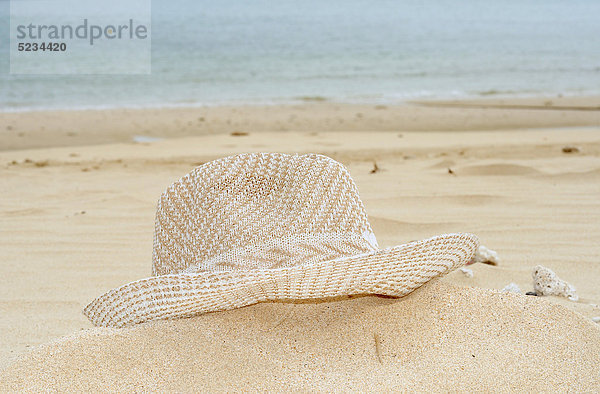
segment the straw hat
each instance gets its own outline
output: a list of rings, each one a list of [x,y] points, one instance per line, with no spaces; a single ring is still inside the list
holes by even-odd
[[[254,153],[237,155],[213,161],[196,168],[167,189],[158,202],[155,226],[152,277],[139,280],[109,291],[92,302],[84,310],[84,314],[97,326],[121,327],[152,320],[177,318],[242,307],[264,301],[318,299],[361,294],[404,296],[430,280],[463,265],[472,258],[478,246],[478,239],[472,234],[449,234],[380,250],[355,185],[346,169],[338,162],[321,155],[291,155],[276,153]]]

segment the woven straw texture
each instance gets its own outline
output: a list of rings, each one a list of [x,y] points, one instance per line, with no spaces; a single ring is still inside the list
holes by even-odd
[[[283,300],[317,299],[358,294],[406,295],[431,279],[463,265],[471,259],[478,246],[478,238],[469,234],[450,234],[379,251],[355,184],[344,167],[330,158],[318,155],[290,155],[274,153],[258,153],[233,156],[202,165],[169,187],[160,198],[157,209],[154,241],[152,277],[134,282],[113,290],[96,299],[84,309],[84,313],[95,325],[121,327],[151,320],[186,317],[208,312],[232,309],[264,301]]]

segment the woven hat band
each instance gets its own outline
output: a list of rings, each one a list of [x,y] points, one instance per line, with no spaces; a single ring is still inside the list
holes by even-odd
[[[321,262],[339,258],[373,252],[377,249],[374,233],[366,233],[362,236],[354,234],[321,233],[323,234],[311,234],[297,235],[293,237],[273,238],[268,240],[261,244],[233,248],[223,253],[188,267],[183,273],[211,272],[216,271],[266,269],[281,268]]]

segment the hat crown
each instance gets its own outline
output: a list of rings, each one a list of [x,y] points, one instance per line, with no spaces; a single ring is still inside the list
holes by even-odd
[[[357,189],[347,170],[338,162],[321,155],[291,155],[276,153],[253,153],[233,156],[213,161],[198,167],[172,185],[162,194],[157,207],[153,257],[153,275],[160,275],[180,272],[198,265],[201,270],[224,269],[203,266],[204,262],[217,261],[221,255],[230,255],[227,269],[248,268],[243,261],[236,262],[236,256],[248,256],[248,250],[255,250],[267,244],[281,256],[294,253],[287,247],[298,239],[305,243],[304,250],[312,244],[326,242],[328,248],[337,248],[343,244],[335,240],[351,240],[349,247],[347,241],[344,247],[351,254],[375,248],[376,243]],[[273,255],[270,251],[268,255],[257,257],[260,261],[258,268],[271,268],[277,266],[278,261],[269,261]],[[243,253],[231,252],[236,250],[247,250]]]

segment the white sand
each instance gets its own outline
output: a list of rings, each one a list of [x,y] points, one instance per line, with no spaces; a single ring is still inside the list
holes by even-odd
[[[38,391],[50,387],[59,391],[94,391],[99,388],[107,391],[156,390],[164,391],[209,390],[306,390],[328,391],[335,389],[370,391],[421,390],[450,391],[475,389],[501,391],[588,391],[600,388],[600,334],[594,323],[563,308],[538,298],[496,293],[481,289],[460,289],[437,281],[400,300],[370,297],[321,304],[262,304],[228,312],[209,314],[190,319],[145,324],[132,329],[97,329],[81,336],[44,346],[16,363],[0,380],[0,389]]]
[[[2,340],[0,366],[7,367],[0,379],[0,391],[15,389],[126,389],[136,387],[172,389],[242,387],[330,389],[334,388],[450,390],[485,389],[600,391],[600,328],[590,318],[600,316],[600,261],[600,114],[585,110],[585,119],[566,111],[587,126],[561,129],[434,132],[340,131],[333,133],[301,131],[283,133],[250,131],[248,136],[233,137],[224,129],[215,134],[154,142],[77,146],[0,152],[0,186],[3,197],[0,207],[0,307]],[[500,253],[500,266],[475,265],[473,279],[457,272],[401,301],[369,297],[329,304],[267,304],[185,320],[149,324],[122,331],[84,331],[91,327],[80,311],[87,302],[109,289],[150,274],[155,202],[164,188],[201,162],[244,151],[318,152],[331,156],[347,165],[358,186],[380,245],[389,246],[446,232],[466,231],[478,234],[484,244]],[[524,291],[532,290],[531,268],[541,263],[577,288],[579,302],[555,297],[540,298],[494,293],[470,287],[500,289],[513,281]],[[476,116],[486,129],[500,128],[526,114],[518,110],[479,109]],[[548,113],[559,119],[562,112],[527,110],[529,124],[541,125]],[[25,135],[20,146],[51,145],[59,136],[49,131],[41,142]],[[28,352],[39,345],[82,330],[83,336]],[[82,131],[78,135],[81,143],[109,142]],[[444,108],[452,112],[455,126],[469,118],[457,108]],[[45,126],[47,130],[57,130],[68,115],[62,114]],[[566,144],[582,148],[579,153],[563,154]],[[383,118],[399,127],[401,119],[390,113]],[[275,121],[259,111],[254,123]],[[127,119],[114,119],[104,125],[127,124]],[[130,135],[143,134],[131,122]],[[380,342],[380,356],[375,351],[375,336]],[[333,120],[337,113],[321,110]],[[509,119],[495,124],[501,113]],[[381,171],[371,173],[375,160]]]

